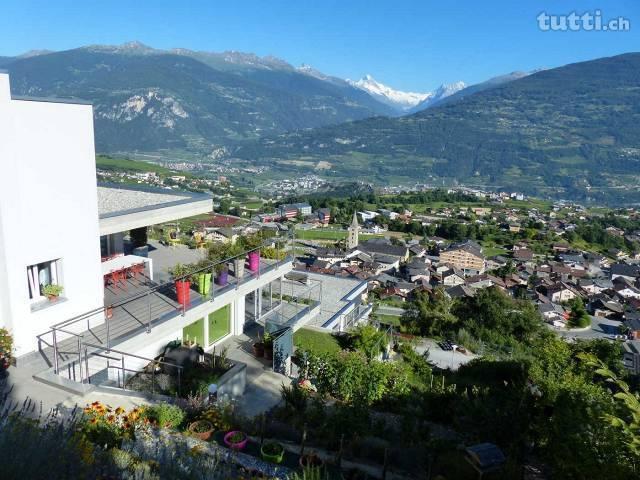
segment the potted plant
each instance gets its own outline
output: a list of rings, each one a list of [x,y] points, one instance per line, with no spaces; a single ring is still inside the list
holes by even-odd
[[[248,439],[247,435],[243,432],[234,430],[227,433],[224,437],[224,443],[231,449],[240,451],[244,449],[248,443]]]
[[[212,274],[209,268],[207,272],[207,267],[211,266],[209,260],[201,260],[192,267],[199,272],[193,276],[197,284],[199,294],[204,296],[209,294],[211,287]]]
[[[207,420],[196,420],[189,425],[188,430],[192,435],[201,440],[206,441],[210,439],[214,431],[214,427],[212,423]]]
[[[8,330],[0,327],[0,371],[4,372],[8,369],[12,362],[13,356],[13,339]]]
[[[228,266],[224,263],[218,263],[215,267],[215,268],[217,275],[216,279],[216,283],[221,286],[225,286],[228,282]]]
[[[182,305],[187,305],[190,301],[191,275],[193,271],[193,267],[190,265],[178,263],[173,267],[168,270],[174,279],[177,298],[178,303]]]
[[[45,284],[42,289],[43,294],[47,297],[49,301],[53,302],[57,300],[62,292],[63,291],[63,287],[59,285],[53,284]]]
[[[309,452],[309,453],[301,455],[299,459],[299,464],[301,468],[309,468],[307,467],[316,468],[320,468],[324,466],[324,461],[317,454],[313,452]]]
[[[274,442],[265,442],[261,448],[261,456],[263,460],[274,463],[278,464],[282,462],[284,455],[284,447],[280,443]]]
[[[270,361],[273,357],[273,337],[267,332],[266,331],[263,337],[264,349],[264,358]]]
[[[253,355],[259,358],[264,356],[264,343],[258,336],[258,340],[253,344]]]
[[[237,279],[241,279],[244,275],[245,267],[245,257],[243,254],[245,250],[240,244],[237,243],[230,246],[228,252],[228,258],[233,258],[233,262],[234,274]]]
[[[242,244],[246,250],[249,250],[248,257],[249,269],[253,272],[257,272],[259,268],[260,258],[260,252],[259,247],[261,247],[263,242],[262,237],[259,233],[257,233],[243,237],[242,238]]]

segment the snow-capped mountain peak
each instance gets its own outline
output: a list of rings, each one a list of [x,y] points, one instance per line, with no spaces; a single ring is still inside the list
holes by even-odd
[[[348,83],[355,87],[365,91],[381,102],[401,110],[407,110],[413,107],[428,98],[432,94],[428,93],[407,92],[394,89],[377,81],[369,73],[361,79],[357,81],[347,80]]]

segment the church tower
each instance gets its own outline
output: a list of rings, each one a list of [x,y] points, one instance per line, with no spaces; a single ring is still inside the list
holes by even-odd
[[[352,223],[348,229],[347,243],[346,246],[348,250],[353,249],[357,247],[359,242],[359,226],[357,218],[357,213],[354,211]]]

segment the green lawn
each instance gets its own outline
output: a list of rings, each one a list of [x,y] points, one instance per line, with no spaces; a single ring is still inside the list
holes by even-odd
[[[400,326],[400,318],[399,316],[391,315],[379,314],[375,314],[375,316],[378,320],[381,323],[398,327]]]
[[[168,174],[175,173],[170,170],[161,166],[147,162],[124,159],[114,158],[98,155],[96,158],[96,163],[97,167],[106,170],[137,172],[154,172],[158,174]],[[189,176],[189,175],[181,173],[181,175]]]
[[[296,348],[300,348],[310,350],[317,353],[330,353],[337,352],[341,350],[338,340],[331,334],[305,328],[302,328],[294,333],[294,344]]]
[[[506,249],[497,247],[483,247],[483,252],[486,257],[491,257],[497,255],[505,255],[509,252]]]

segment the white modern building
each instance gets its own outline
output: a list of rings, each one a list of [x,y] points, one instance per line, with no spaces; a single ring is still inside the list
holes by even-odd
[[[125,251],[125,233],[211,211],[213,202],[209,196],[172,191],[131,188],[120,185],[97,186],[92,106],[84,102],[16,97],[10,94],[9,74],[0,73],[0,154],[3,170],[0,180],[0,327],[6,327],[14,337],[18,364],[45,360],[49,368],[38,374],[40,380],[73,391],[85,391],[94,386],[98,377],[111,378],[115,357],[121,374],[139,369],[150,359],[155,359],[167,343],[176,340],[197,343],[205,349],[211,349],[229,336],[242,333],[249,323],[259,322],[269,315],[282,326],[293,320],[283,313],[282,278],[292,270],[292,259],[271,260],[261,259],[255,270],[235,271],[230,260],[229,281],[204,292],[191,289],[190,301],[180,303],[173,283],[158,280],[167,271],[161,260],[174,255],[198,255],[184,248],[174,250],[157,244],[152,251]],[[51,300],[44,295],[43,285],[59,285],[63,290],[57,299]],[[295,322],[303,321],[313,305],[300,305],[295,311]],[[130,274],[120,281],[113,282],[113,272],[125,270]],[[204,265],[203,270],[215,275],[214,265]],[[134,265],[143,269],[132,275]],[[181,257],[171,263],[184,262]]]

